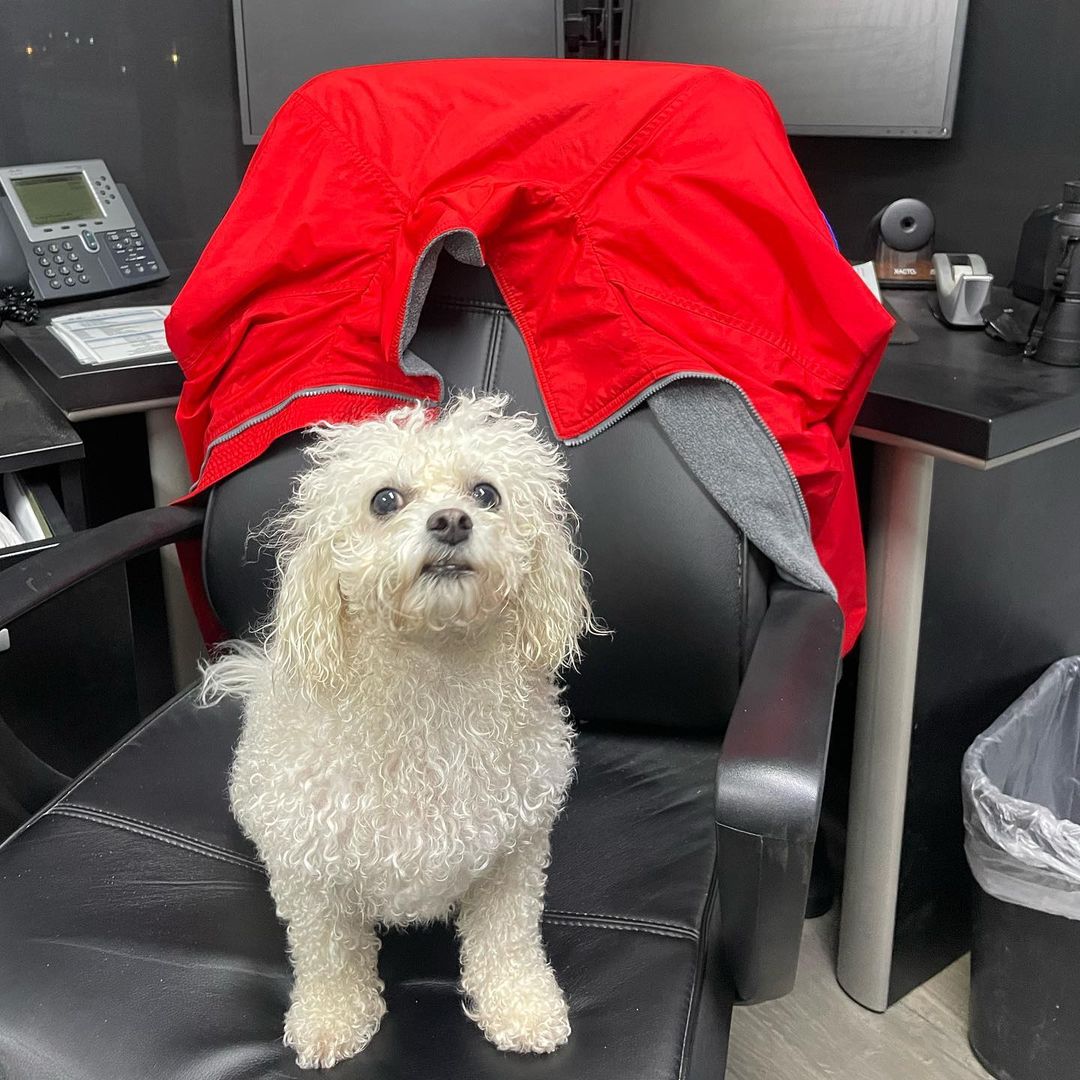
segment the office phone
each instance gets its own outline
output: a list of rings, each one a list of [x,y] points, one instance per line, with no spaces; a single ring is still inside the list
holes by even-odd
[[[14,244],[25,263],[30,286],[39,302],[69,301],[130,288],[169,277],[169,272],[126,187],[114,181],[105,163],[99,158],[0,168],[0,249]]]

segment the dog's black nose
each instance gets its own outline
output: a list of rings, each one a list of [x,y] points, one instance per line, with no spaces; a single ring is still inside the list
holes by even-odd
[[[468,538],[472,528],[472,521],[468,514],[459,509],[445,509],[433,513],[428,519],[427,528],[441,542],[451,546],[457,545]]]

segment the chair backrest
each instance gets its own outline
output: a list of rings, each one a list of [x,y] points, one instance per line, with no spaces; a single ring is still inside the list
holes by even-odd
[[[579,543],[585,552],[594,609],[613,635],[588,641],[580,670],[568,674],[567,700],[578,723],[723,731],[765,608],[771,565],[746,540],[684,465],[645,405],[590,441],[565,449],[570,468],[570,498],[580,517]],[[498,389],[511,395],[515,408],[536,413],[550,434],[548,421],[525,346],[489,272],[442,257],[411,348],[440,371],[449,388]],[[218,484],[211,496],[204,542],[204,571],[210,600],[228,632],[243,636],[266,611],[273,582],[273,559],[248,534],[289,499],[295,477],[307,466],[302,451],[305,435],[298,433],[278,440],[259,460]]]

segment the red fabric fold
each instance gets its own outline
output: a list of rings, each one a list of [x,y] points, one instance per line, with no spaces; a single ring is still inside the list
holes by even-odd
[[[673,372],[716,373],[738,382],[776,437],[805,495],[817,550],[840,595],[848,649],[860,631],[865,613],[865,566],[848,445],[851,427],[888,339],[892,321],[841,256],[790,150],[779,115],[758,85],[721,69],[666,64],[529,60],[452,60],[367,67],[322,75],[292,95],[266,132],[237,197],[172,310],[166,333],[187,377],[177,416],[198,492],[257,456],[273,437],[320,419],[342,420],[364,415],[355,393],[328,393],[281,403],[311,388],[343,386],[430,398],[438,394],[435,380],[401,371],[398,340],[417,259],[431,239],[454,228],[475,233],[526,341],[556,435],[571,440],[601,423],[641,391]],[[364,408],[392,408],[390,398],[370,398]]]

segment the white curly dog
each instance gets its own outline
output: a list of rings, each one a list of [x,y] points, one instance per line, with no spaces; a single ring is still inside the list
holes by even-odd
[[[283,1035],[302,1068],[328,1067],[363,1050],[376,1032],[386,1010],[377,969],[378,929],[454,918],[459,936],[466,1008],[490,1041],[504,1051],[551,1052],[569,1037],[568,1007],[545,955],[540,926],[552,823],[563,802],[573,767],[572,736],[554,675],[577,658],[579,636],[593,627],[565,494],[565,468],[557,451],[535,435],[531,417],[503,414],[505,398],[460,396],[438,415],[417,406],[363,424],[322,426],[289,510],[276,524],[280,584],[260,645],[235,643],[205,671],[204,701],[232,694],[244,699],[244,722],[228,789],[235,816],[265,862],[278,914],[286,922],[294,983]]]

